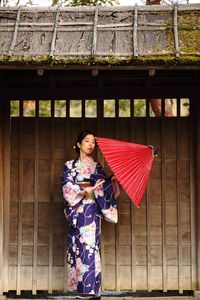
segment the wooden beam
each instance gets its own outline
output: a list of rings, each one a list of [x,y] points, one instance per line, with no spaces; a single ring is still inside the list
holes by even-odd
[[[122,99],[135,97],[136,98],[155,98],[155,94],[157,98],[179,98],[177,97],[187,98],[194,97],[200,89],[199,86],[179,86],[171,87],[173,86],[155,87],[143,87],[145,86],[137,87],[124,86],[122,87],[105,87],[101,88],[97,87],[92,87],[66,88],[28,88],[0,88],[0,95],[8,99],[16,100],[23,99],[25,100],[30,99],[39,100],[43,99],[50,100],[65,99],[67,94],[68,98],[73,97],[77,97],[82,99],[83,94],[86,99],[89,97],[95,99],[97,94],[99,99],[101,97],[105,97],[108,99],[117,98],[117,97]]]
[[[6,64],[1,64],[0,66],[0,70],[35,70],[39,69],[50,70],[61,70],[61,71],[65,70],[75,71],[73,70],[83,71],[92,70],[97,68],[100,70],[122,70],[139,71],[143,70],[143,71],[151,69],[166,71],[173,71],[171,70],[178,71],[189,71],[200,70],[200,66],[198,64],[196,65],[189,64],[187,65],[171,65],[167,64],[165,65],[161,65],[150,63],[143,65],[130,65],[132,64],[126,65],[94,65],[87,66],[85,65],[55,65],[53,66],[49,64],[42,65],[42,63],[40,66],[36,65],[31,65],[21,63],[20,65],[18,64],[14,64],[10,65]]]

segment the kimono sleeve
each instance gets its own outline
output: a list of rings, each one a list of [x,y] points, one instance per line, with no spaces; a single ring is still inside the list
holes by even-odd
[[[106,220],[113,223],[117,223],[118,219],[118,215],[116,201],[113,190],[112,182],[111,178],[106,178],[106,176],[101,165],[97,163],[96,171],[95,180],[103,179],[106,181],[101,185],[99,185],[94,191],[95,196],[98,207],[105,220]]]
[[[75,183],[72,175],[73,171],[69,168],[67,163],[66,162],[64,170],[62,174],[62,186],[63,196],[64,198],[71,207],[77,207],[80,203],[84,196],[81,194],[80,193],[82,189],[79,185]]]

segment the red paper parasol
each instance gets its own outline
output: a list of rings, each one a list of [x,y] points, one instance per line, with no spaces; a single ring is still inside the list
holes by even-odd
[[[131,199],[135,204],[138,208],[140,206],[150,175],[154,159],[154,152],[152,148],[148,146],[139,144],[106,138],[96,137],[99,146],[108,164],[121,185]]]

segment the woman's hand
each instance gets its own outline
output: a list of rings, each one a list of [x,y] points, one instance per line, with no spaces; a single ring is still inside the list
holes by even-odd
[[[80,195],[84,195],[85,196],[87,194],[91,193],[93,191],[93,187],[87,187],[85,188],[79,192]]]
[[[118,181],[116,177],[117,176],[112,176],[111,178],[113,189],[113,191],[116,199],[120,194],[120,191]]]
[[[93,191],[93,187],[89,186],[90,187],[86,187],[84,190],[86,194],[88,194],[92,192]]]
[[[82,189],[79,193],[79,195],[85,195],[86,193],[85,188],[83,191]]]

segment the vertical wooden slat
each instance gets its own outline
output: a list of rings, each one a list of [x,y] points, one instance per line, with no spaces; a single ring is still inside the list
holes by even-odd
[[[131,287],[132,291],[136,291],[137,288],[136,283],[136,254],[135,235],[135,209],[136,209],[131,200],[130,202],[130,207],[131,217],[130,215],[131,221]],[[130,124],[130,138],[131,142],[134,142],[134,100],[131,99],[131,105]]]
[[[36,107],[35,126],[35,149],[34,158],[35,162],[34,175],[34,227],[33,246],[33,273],[32,292],[34,294],[36,294],[37,286],[37,255],[38,227],[38,187],[39,167],[39,101],[36,101]]]
[[[195,110],[194,103],[195,99],[190,99],[190,120],[189,118],[190,126],[189,130],[190,140],[190,196],[191,210],[190,208],[191,214],[191,269],[192,267],[191,274],[191,286],[192,290],[198,289],[197,288],[197,255],[196,251],[197,247],[196,238],[196,226],[197,222],[196,217],[196,206],[195,179],[195,153],[194,149],[195,141],[195,135],[194,137],[195,130],[194,125],[195,127]]]
[[[48,288],[48,292],[51,293],[52,293],[53,289],[53,199],[54,179],[54,101],[51,101],[51,124],[50,128],[51,132],[50,155],[50,194],[49,213],[49,269]]]
[[[4,239],[3,252],[3,256],[4,268],[3,266],[4,272],[3,276],[4,282],[4,292],[8,292],[9,288],[8,276],[9,272],[9,235],[10,213],[10,161],[10,102],[8,101],[4,103],[4,110],[3,108],[4,116],[3,138],[4,142],[4,158],[3,156],[4,164],[4,189],[3,194],[4,202],[3,206],[4,224],[3,223],[4,229]]]
[[[66,101],[66,112],[65,129],[66,136],[65,140],[66,150],[67,155],[66,160],[71,158],[69,156],[70,152],[69,150],[70,146],[70,122],[69,115],[70,105],[70,101],[68,98]],[[63,284],[63,288],[64,292],[66,292],[68,291],[67,286],[67,267],[68,269],[67,260],[67,242],[68,230],[68,226],[67,222],[65,222],[64,233],[64,263]]]
[[[82,111],[81,124],[81,131],[85,130],[85,102],[86,104],[85,99],[82,99],[81,102]]]
[[[102,136],[104,131],[104,124],[103,120],[104,110],[104,100],[103,98],[99,98],[98,100],[97,98],[97,116],[98,120],[97,125],[97,136]],[[101,239],[101,257],[102,275],[102,291],[106,290],[105,289],[105,245],[104,236],[102,236]],[[99,150],[97,153],[97,161],[99,161],[102,165],[104,168],[104,161],[103,157],[100,152]],[[99,83],[101,87],[101,80]],[[100,221],[101,223],[101,220]]]
[[[23,101],[20,101],[20,106],[19,135],[19,183],[19,193],[18,212],[18,244],[17,249],[18,247],[18,252],[17,277],[17,295],[21,295],[21,274],[22,254],[22,211],[23,191]]]
[[[97,136],[102,136],[104,131],[103,114],[103,109],[104,99],[100,98],[98,99],[97,100]],[[105,289],[105,243],[103,235],[101,238],[101,261],[102,279],[102,291],[106,290]],[[97,153],[97,161],[99,162],[104,166],[103,162],[103,158],[99,150]],[[101,85],[101,82],[100,83]],[[101,223],[101,220],[100,221]]]
[[[199,219],[200,213],[200,113],[199,115],[200,107],[200,101],[199,103],[200,96],[200,92],[196,95],[195,102],[192,104],[194,105],[195,117],[195,128],[196,126],[195,135],[195,143],[196,149],[195,147],[196,153],[195,157],[196,167],[195,171],[196,175],[196,179],[195,181],[197,194],[196,199],[196,206],[197,204],[196,211],[196,222],[197,234],[196,238],[197,248],[197,275],[198,273],[197,282],[197,289],[199,292],[200,288],[200,275],[199,277],[200,271],[200,217]]]
[[[147,290],[150,291],[151,291],[151,209],[150,198],[150,194],[148,186],[147,185],[146,196],[146,215],[147,233]],[[145,143],[147,144],[149,143],[150,131],[150,126],[149,107],[150,102],[151,101],[147,100],[147,108],[146,127],[146,139]]]
[[[120,213],[119,215],[118,222],[115,227],[115,231],[116,247],[116,284],[116,291],[120,291]],[[117,98],[115,101],[115,122],[116,120],[115,127],[115,138],[118,139],[119,135],[119,101]],[[118,202],[118,206],[119,206],[119,202],[117,201]]]
[[[164,292],[168,291],[167,290],[167,269],[166,248],[166,183],[165,185],[166,179],[166,166],[165,139],[166,124],[165,121],[165,99],[162,99],[162,107],[161,128],[161,205],[162,225],[162,277],[163,275],[162,282],[162,287]]]
[[[181,208],[181,201],[180,203],[181,197],[181,159],[180,152],[181,154],[180,143],[180,136],[181,132],[180,117],[180,99],[177,99],[177,113],[176,140],[176,167],[177,187],[177,210],[178,230],[178,283],[179,293],[183,293],[182,275],[182,227]]]
[[[4,180],[3,176],[4,166],[4,160],[3,156],[4,152],[3,150],[4,142],[3,136],[4,120],[3,115],[4,117],[4,109],[3,100],[1,100],[0,103],[0,296],[4,295],[3,294],[4,289],[3,278],[4,278],[3,273],[3,249],[4,233],[3,235],[4,216],[3,211],[4,207],[3,198],[3,190]]]

